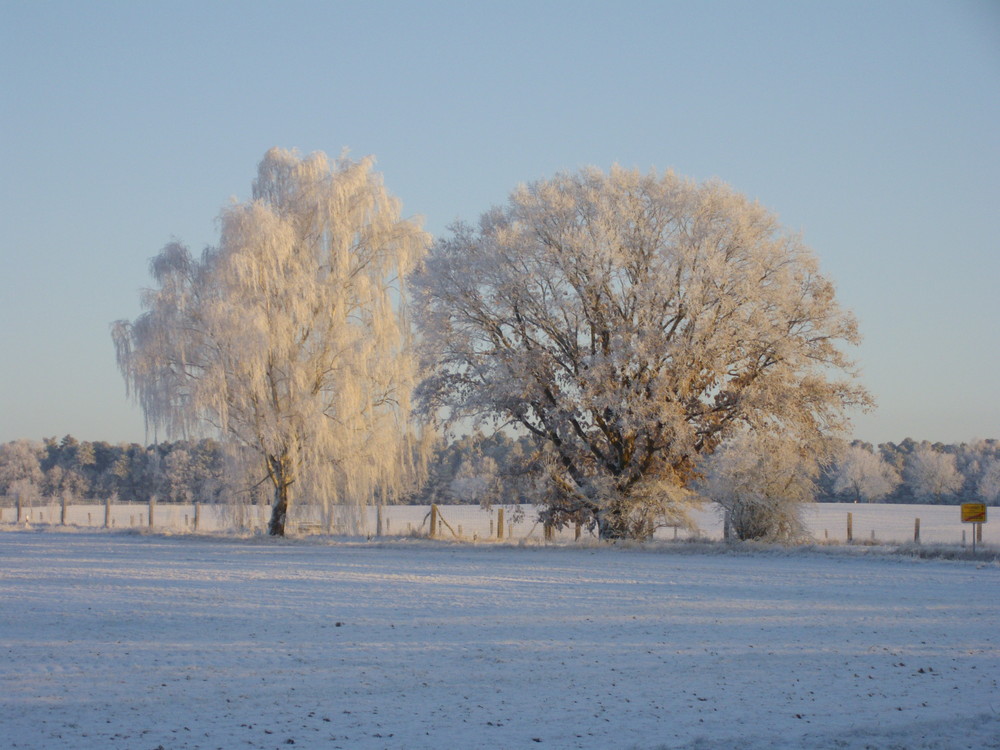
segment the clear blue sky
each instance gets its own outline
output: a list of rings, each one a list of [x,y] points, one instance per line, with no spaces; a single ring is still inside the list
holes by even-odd
[[[457,217],[473,220],[520,183],[588,165],[670,169],[698,179],[718,177],[772,209],[816,250],[844,305],[856,311],[866,340],[855,353],[880,409],[856,419],[856,436],[875,442],[911,438],[950,442],[1000,435],[1000,4],[994,0],[874,2],[376,2],[0,2],[0,352],[0,441],[72,434],[81,440],[145,441],[141,412],[127,401],[109,335],[110,321],[137,316],[149,258],[174,237],[199,250],[217,238],[216,215],[231,196],[245,200],[258,161],[270,146],[375,155],[389,188],[438,235]]]

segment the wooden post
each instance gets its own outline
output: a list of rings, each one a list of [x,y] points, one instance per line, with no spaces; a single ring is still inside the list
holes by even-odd
[[[500,507],[502,508],[498,508],[497,515],[497,539],[501,541],[504,537],[504,508]]]
[[[153,529],[154,523],[155,499],[151,496],[149,500],[148,507],[148,527]]]
[[[494,523],[494,521],[491,517],[489,524],[490,522],[490,526],[489,537],[493,538],[495,534]]]
[[[915,518],[914,531],[914,543],[919,544],[920,542],[920,517]]]
[[[194,509],[193,530],[197,532],[199,530],[200,522],[200,503],[195,501],[194,505]]]
[[[111,524],[111,497],[107,496],[105,502],[105,509],[104,528],[110,528]]]
[[[847,515],[847,542],[852,544],[853,540],[853,518],[852,513],[849,512]]]
[[[87,523],[88,527],[91,526],[92,522],[91,517],[91,513],[88,512],[87,517]]]
[[[673,528],[673,539],[676,541],[678,538],[678,525],[674,525]]]
[[[437,534],[438,516],[438,509],[436,504],[431,504],[430,527],[430,537],[435,538]]]
[[[16,522],[19,524],[23,522],[23,515],[24,513],[22,497],[20,493],[15,494],[16,508]]]
[[[60,519],[60,525],[66,525],[67,511],[67,498],[64,492],[61,496]]]
[[[509,539],[513,539],[513,523],[509,523],[507,526],[508,532],[508,537]]]
[[[382,530],[383,524],[382,509],[382,505],[380,502],[376,507],[376,536],[381,537],[383,532]]]

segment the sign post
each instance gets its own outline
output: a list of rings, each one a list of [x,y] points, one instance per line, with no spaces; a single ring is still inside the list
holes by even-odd
[[[973,552],[975,552],[977,536],[981,535],[981,525],[987,521],[987,514],[986,505],[982,503],[963,503],[961,506],[961,519],[963,523],[973,523]]]

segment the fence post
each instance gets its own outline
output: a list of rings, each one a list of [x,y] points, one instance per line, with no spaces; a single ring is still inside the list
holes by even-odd
[[[151,496],[149,500],[148,507],[148,528],[153,528],[154,524],[155,498]]]
[[[498,508],[497,515],[497,539],[501,541],[504,537],[504,509],[502,508]]]
[[[64,492],[61,496],[60,519],[60,525],[66,525],[67,509],[67,498]]]
[[[914,531],[914,543],[919,544],[920,542],[920,517],[915,518]]]
[[[381,537],[383,533],[383,526],[382,505],[380,502],[376,507],[376,536]]]
[[[852,513],[848,512],[847,517],[847,542],[852,544],[853,540],[853,518]]]
[[[437,534],[438,514],[438,509],[436,504],[431,504],[430,529],[430,537],[435,538]]]
[[[107,496],[105,500],[105,509],[104,528],[110,528],[111,524],[111,497]]]
[[[193,529],[196,533],[199,529],[200,521],[200,503],[195,501],[194,506],[194,510]]]
[[[20,493],[15,494],[16,504],[16,522],[19,524],[23,522],[23,506],[22,497]]]

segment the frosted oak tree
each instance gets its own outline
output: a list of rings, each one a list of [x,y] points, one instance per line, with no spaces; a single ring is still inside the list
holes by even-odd
[[[797,237],[782,230],[773,215],[720,183],[695,184],[670,173],[659,175],[614,168],[608,174],[594,168],[518,188],[506,204],[483,215],[477,225],[456,224],[450,237],[437,242],[416,281],[420,323],[436,373],[420,386],[425,405],[451,419],[489,419],[513,424],[536,439],[541,454],[551,457],[547,518],[557,524],[578,521],[597,526],[602,537],[647,536],[660,518],[682,511],[687,486],[698,476],[700,460],[740,426],[766,434],[776,431],[805,440],[844,428],[846,408],[869,403],[867,393],[853,382],[852,365],[841,346],[858,341],[855,319],[836,304],[832,285],[819,272],[816,259]]]
[[[864,501],[873,502],[892,492],[901,482],[899,475],[882,457],[860,446],[852,445],[845,448],[838,458],[834,470],[833,492],[846,495],[856,502]]]
[[[939,452],[926,444],[917,447],[907,459],[904,469],[904,477],[917,498],[933,499],[935,503],[939,503],[942,496],[957,492],[962,486],[964,477],[957,471],[955,455]]]
[[[408,461],[407,438],[409,399],[414,373],[405,303],[404,279],[424,253],[429,240],[416,221],[401,218],[399,202],[387,192],[369,157],[356,162],[343,157],[332,164],[322,152],[301,158],[293,152],[272,148],[260,163],[251,201],[228,206],[222,213],[219,245],[194,258],[180,243],[169,243],[150,263],[156,287],[143,293],[143,314],[133,321],[120,321],[112,327],[118,362],[129,390],[143,407],[147,420],[174,435],[205,428],[258,455],[258,481],[271,481],[274,500],[268,531],[281,536],[295,496],[325,505],[339,497],[360,505],[393,493]]]

